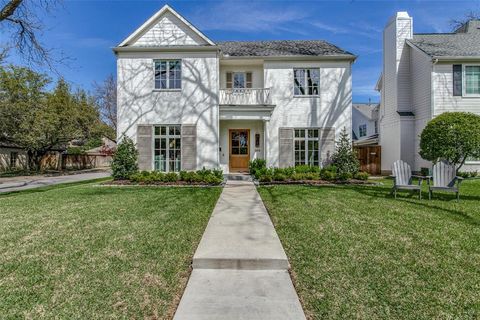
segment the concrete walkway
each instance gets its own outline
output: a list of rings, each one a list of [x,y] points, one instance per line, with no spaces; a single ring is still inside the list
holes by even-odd
[[[288,272],[289,264],[285,253],[262,201],[252,182],[229,180],[226,185],[218,201],[193,259],[193,271],[174,317],[175,320],[220,319],[277,319],[306,319]]]
[[[43,176],[39,175],[35,176],[28,176],[5,178],[0,178],[0,193],[25,190],[32,189],[40,187],[54,185],[64,183],[76,182],[107,177],[111,176],[110,172],[104,171],[100,171],[98,172],[76,173],[77,174],[54,176]]]

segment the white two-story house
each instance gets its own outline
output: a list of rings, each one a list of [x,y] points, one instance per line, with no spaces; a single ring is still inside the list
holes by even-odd
[[[382,173],[390,172],[392,163],[399,158],[409,163],[414,171],[420,171],[422,167],[428,168],[432,165],[419,156],[420,135],[428,122],[436,116],[444,112],[455,111],[470,112],[480,114],[480,21],[473,19],[453,33],[439,33],[413,34],[413,18],[406,12],[398,12],[386,25],[383,35],[383,72],[376,89],[381,92],[380,121],[380,144],[382,148]],[[471,158],[462,169],[467,171],[480,170],[480,161]]]
[[[226,172],[247,171],[249,160],[257,158],[266,159],[267,165],[284,167],[302,164],[321,165],[333,151],[335,138],[344,127],[351,133],[352,94],[351,65],[355,59],[354,55],[324,41],[295,41],[213,42],[169,6],[165,6],[116,47],[118,87],[118,137],[125,135],[135,140],[139,154],[139,167],[143,170],[175,171],[208,168],[221,168]]]

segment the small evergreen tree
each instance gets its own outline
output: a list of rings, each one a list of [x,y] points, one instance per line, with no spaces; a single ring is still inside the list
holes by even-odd
[[[354,175],[359,171],[359,162],[355,151],[353,150],[351,141],[349,136],[345,127],[340,134],[340,139],[336,143],[336,149],[332,157],[332,163],[336,166],[339,175],[345,174],[349,174]]]
[[[130,176],[138,171],[138,167],[137,162],[138,152],[132,140],[128,137],[124,137],[121,142],[117,146],[117,148],[115,152],[111,166],[112,170],[112,175],[115,180],[125,179],[129,179]]]

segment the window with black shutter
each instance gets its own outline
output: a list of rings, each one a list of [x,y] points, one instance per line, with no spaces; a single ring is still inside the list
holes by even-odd
[[[462,65],[453,65],[453,96],[462,96]]]

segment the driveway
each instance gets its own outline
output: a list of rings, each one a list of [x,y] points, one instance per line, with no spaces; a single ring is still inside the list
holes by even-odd
[[[107,177],[111,175],[109,171],[97,171],[95,172],[89,172],[72,174],[68,175],[54,176],[38,175],[32,176],[28,176],[5,178],[0,178],[0,193],[25,190],[30,189],[46,186],[55,185],[63,183],[67,183],[83,181]]]

